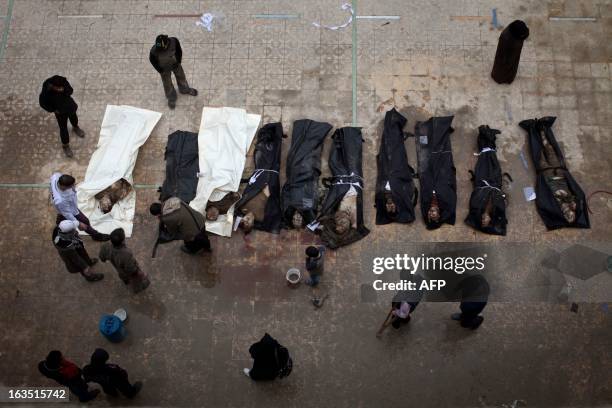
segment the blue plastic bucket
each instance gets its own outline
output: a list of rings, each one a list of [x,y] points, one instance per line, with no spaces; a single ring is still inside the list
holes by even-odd
[[[105,315],[100,319],[99,326],[100,333],[110,341],[113,342],[119,342],[123,340],[126,335],[125,328],[122,321],[117,316],[113,315]]]

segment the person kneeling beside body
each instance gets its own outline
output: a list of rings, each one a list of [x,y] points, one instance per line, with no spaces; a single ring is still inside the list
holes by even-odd
[[[158,218],[164,225],[171,234],[181,236],[185,244],[181,248],[182,251],[193,255],[203,249],[206,251],[211,251],[210,242],[206,233],[205,224],[205,219],[203,215],[189,206],[177,197],[171,197],[163,203],[153,203],[150,207],[150,213]]]

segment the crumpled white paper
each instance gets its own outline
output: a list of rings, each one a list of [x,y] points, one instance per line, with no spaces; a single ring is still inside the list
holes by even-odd
[[[335,26],[331,26],[321,25],[320,23],[314,22],[312,24],[317,27],[335,31],[340,29],[345,28],[351,24],[354,16],[354,11],[350,3],[344,3],[341,7],[342,10],[348,10],[350,13],[350,17],[347,22],[341,25]]]
[[[200,18],[200,20],[195,23],[198,26],[200,26],[206,29],[210,32],[212,31],[212,24],[215,17],[213,14],[209,13],[204,13]]]

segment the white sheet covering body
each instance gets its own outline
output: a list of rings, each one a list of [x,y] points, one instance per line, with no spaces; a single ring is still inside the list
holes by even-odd
[[[77,186],[77,196],[79,209],[89,218],[92,226],[102,233],[109,233],[120,227],[124,229],[127,237],[131,236],[132,232],[136,200],[136,195],[133,189],[126,198],[117,202],[109,213],[105,214],[100,210],[98,201],[94,197],[97,193],[105,189],[121,178],[133,185],[133,179],[132,174],[136,161],[139,149],[145,142],[161,117],[161,113],[129,106],[107,105],[102,124],[96,151],[92,155],[87,170],[84,181]]]
[[[246,155],[257,130],[261,116],[256,114],[249,114],[243,109],[225,107],[221,108],[214,108],[204,107],[198,137],[199,165],[200,170],[196,196],[190,203],[191,207],[204,214],[208,201],[219,201],[228,193],[238,191],[246,159]],[[232,206],[225,215],[220,215],[216,221],[206,221],[206,227],[207,231],[223,236],[231,237],[233,222],[234,206]]]

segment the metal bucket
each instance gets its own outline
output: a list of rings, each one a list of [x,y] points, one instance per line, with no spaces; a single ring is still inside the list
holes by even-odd
[[[301,278],[301,273],[299,269],[295,268],[291,268],[287,271],[286,275],[287,285],[292,288],[296,288],[300,284]]]

